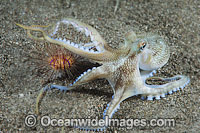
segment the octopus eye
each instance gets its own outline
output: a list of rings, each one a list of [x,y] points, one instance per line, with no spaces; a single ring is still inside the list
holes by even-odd
[[[146,46],[146,42],[143,42],[139,44],[139,50],[142,51]]]

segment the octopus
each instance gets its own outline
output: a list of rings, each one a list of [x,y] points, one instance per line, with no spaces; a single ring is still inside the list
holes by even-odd
[[[184,88],[190,81],[189,77],[182,75],[178,75],[169,78],[153,77],[153,74],[156,73],[156,70],[164,66],[168,62],[170,55],[170,51],[169,47],[164,39],[160,36],[156,34],[150,33],[146,33],[136,34],[135,32],[131,31],[125,34],[124,43],[117,48],[114,48],[107,43],[101,36],[97,30],[89,25],[74,19],[68,18],[60,20],[56,23],[46,26],[42,26],[36,25],[28,26],[16,24],[26,30],[29,37],[36,40],[41,40],[65,47],[65,48],[74,53],[89,59],[100,64],[100,66],[89,69],[80,75],[73,83],[66,86],[62,86],[54,84],[46,85],[41,91],[37,99],[37,106],[42,96],[47,90],[55,88],[62,91],[72,90],[83,84],[85,84],[91,81],[96,79],[103,78],[107,79],[113,90],[114,94],[111,101],[107,105],[106,109],[104,110],[103,117],[104,119],[106,115],[110,119],[113,115],[119,108],[121,102],[130,97],[138,95],[143,99],[152,100],[159,100],[167,95],[177,91]],[[74,27],[74,29],[82,33],[86,36],[90,38],[90,42],[83,44],[79,44],[65,38],[58,38],[53,36],[59,31],[59,27],[61,24],[70,25]],[[91,131],[101,131],[106,130],[107,126],[101,127],[96,127],[88,126],[86,127],[77,127],[80,129]],[[147,84],[146,81],[148,80],[159,80],[165,82],[165,83],[157,85],[153,84]],[[40,37],[33,35],[32,31],[36,31],[41,33]],[[38,112],[38,107],[35,111]]]

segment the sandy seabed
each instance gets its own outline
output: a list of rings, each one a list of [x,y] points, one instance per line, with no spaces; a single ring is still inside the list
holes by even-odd
[[[200,1],[198,0],[140,0],[121,0],[116,14],[114,14],[114,10],[116,2],[112,0],[51,0],[47,1],[37,0],[30,1],[26,0],[1,0],[0,3],[0,106],[0,131],[7,132],[7,131],[32,132],[45,132],[62,131],[61,127],[44,127],[39,124],[31,128],[25,125],[25,117],[29,114],[34,114],[36,97],[37,97],[41,88],[44,87],[43,80],[49,77],[36,76],[35,70],[39,67],[28,65],[24,61],[27,57],[27,53],[31,52],[34,46],[38,45],[43,46],[44,42],[37,42],[28,38],[24,30],[15,25],[15,22],[26,25],[30,25],[34,24],[41,25],[46,25],[68,17],[75,18],[96,28],[109,44],[117,47],[119,43],[122,43],[125,33],[131,30],[141,32],[152,32],[163,36],[168,39],[169,44],[171,51],[171,55],[168,63],[156,73],[157,76],[168,77],[180,74],[189,76],[191,80],[190,84],[185,87],[183,91],[179,91],[159,100],[149,101],[141,100],[139,96],[135,96],[128,99],[121,103],[120,109],[114,114],[113,118],[124,119],[122,118],[147,119],[145,120],[171,118],[175,120],[175,126],[156,126],[134,127],[130,130],[122,129],[118,127],[108,128],[108,132],[146,132],[200,132],[200,126],[200,53]],[[98,116],[102,118],[103,111],[110,100],[113,93],[109,84],[106,80],[102,79],[79,87],[75,90],[64,93],[62,93],[55,89],[48,92],[42,102],[40,110],[42,116],[46,115],[52,118],[85,118]],[[76,129],[69,127],[65,127],[64,132],[83,132]],[[64,84],[62,80],[55,80],[50,83]]]

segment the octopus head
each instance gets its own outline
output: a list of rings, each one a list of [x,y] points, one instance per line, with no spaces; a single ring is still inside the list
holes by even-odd
[[[142,53],[142,52],[146,47],[148,45],[146,41],[144,39],[140,38],[137,37],[136,33],[132,31],[133,32],[128,32],[125,36],[125,42],[124,49],[128,50],[129,52],[130,50],[129,54],[138,54]]]

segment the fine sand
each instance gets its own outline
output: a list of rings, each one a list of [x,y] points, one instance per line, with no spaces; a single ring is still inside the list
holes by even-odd
[[[191,80],[190,84],[185,87],[183,91],[179,91],[159,100],[149,101],[141,100],[139,96],[132,97],[122,102],[118,111],[112,117],[122,119],[126,118],[151,120],[154,119],[175,119],[175,126],[154,126],[135,126],[130,129],[116,127],[108,128],[107,131],[116,132],[200,132],[200,126],[200,53],[200,0],[121,0],[117,11],[114,15],[115,4],[115,0],[51,0],[47,1],[37,0],[30,1],[26,0],[20,1],[1,0],[0,3],[0,131],[23,132],[46,132],[60,131],[69,132],[83,132],[71,127],[44,127],[37,120],[37,125],[31,128],[25,125],[25,117],[30,114],[35,114],[35,102],[41,88],[44,87],[44,80],[50,77],[36,74],[36,70],[41,69],[36,65],[28,65],[25,61],[28,55],[33,50],[33,46],[44,46],[45,42],[37,42],[27,37],[26,31],[14,24],[17,23],[28,25],[46,25],[68,17],[77,19],[96,28],[109,44],[116,48],[123,40],[124,36],[128,31],[147,32],[157,33],[162,36],[167,40],[171,50],[171,55],[168,63],[157,72],[156,76],[169,77],[180,74],[189,76]],[[103,111],[111,99],[113,92],[111,87],[106,80],[100,79],[79,87],[75,90],[64,93],[55,89],[48,91],[41,104],[40,110],[41,116],[48,116],[52,118],[93,118],[97,117],[102,118]],[[63,85],[65,80],[63,79],[57,79],[49,82]],[[42,51],[35,51],[42,54]]]

